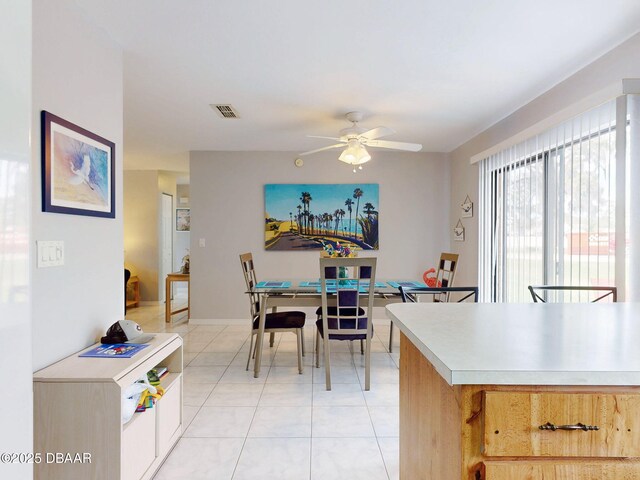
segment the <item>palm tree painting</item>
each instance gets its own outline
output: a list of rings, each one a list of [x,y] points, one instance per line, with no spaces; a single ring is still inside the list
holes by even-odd
[[[327,245],[335,246],[339,243],[343,246],[348,246],[353,250],[378,250],[379,184],[266,184],[265,189],[265,250],[321,250]]]

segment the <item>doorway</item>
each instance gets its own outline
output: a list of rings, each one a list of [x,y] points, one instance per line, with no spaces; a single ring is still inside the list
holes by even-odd
[[[161,215],[160,236],[160,245],[161,265],[159,283],[160,296],[161,301],[166,302],[165,282],[167,275],[173,271],[173,195],[162,193]]]

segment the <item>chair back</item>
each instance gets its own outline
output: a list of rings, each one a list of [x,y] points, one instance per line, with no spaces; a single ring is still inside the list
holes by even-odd
[[[534,286],[530,285],[528,287],[534,303],[584,303],[589,302],[593,303],[601,301],[617,302],[617,288],[609,286],[568,286],[550,285]]]
[[[453,286],[454,279],[459,255],[457,254],[442,252],[440,258],[438,269],[436,275],[436,286],[440,286],[446,289]],[[433,295],[433,302],[448,302],[450,293],[446,290],[438,294]]]
[[[260,301],[259,296],[255,290],[257,283],[253,260],[251,253],[245,253],[240,255],[240,263],[241,263],[250,304],[251,317],[252,321],[259,315]]]
[[[451,292],[457,292],[461,294],[461,298],[455,301],[461,303],[468,299],[471,302],[477,303],[478,299],[478,287],[428,287],[406,288],[401,286],[400,291],[403,302],[419,303],[421,295],[431,295],[429,296],[446,294],[448,299]]]
[[[370,339],[372,335],[372,319],[374,295],[376,266],[377,258],[320,258],[320,280],[321,286],[323,331],[329,338],[334,339],[338,336],[343,336],[347,339],[364,335]],[[341,277],[340,273],[346,270],[348,272],[346,277]]]

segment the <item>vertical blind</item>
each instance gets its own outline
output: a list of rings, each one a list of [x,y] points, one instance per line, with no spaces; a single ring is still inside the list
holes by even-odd
[[[616,116],[615,101],[611,101],[538,135],[480,161],[480,286],[483,301],[511,302],[531,301],[527,286],[545,284],[590,286],[615,284],[615,248]],[[587,294],[561,292],[565,301],[585,301]]]

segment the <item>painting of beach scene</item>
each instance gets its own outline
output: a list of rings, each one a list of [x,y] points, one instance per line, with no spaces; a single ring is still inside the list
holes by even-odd
[[[346,247],[352,250],[378,250],[379,246],[378,230],[379,214],[379,184],[266,184],[265,189],[265,250],[313,250],[342,248]]]
[[[113,183],[114,177],[114,144],[80,127],[47,112],[43,112],[43,211],[115,218],[114,198],[115,192]]]

